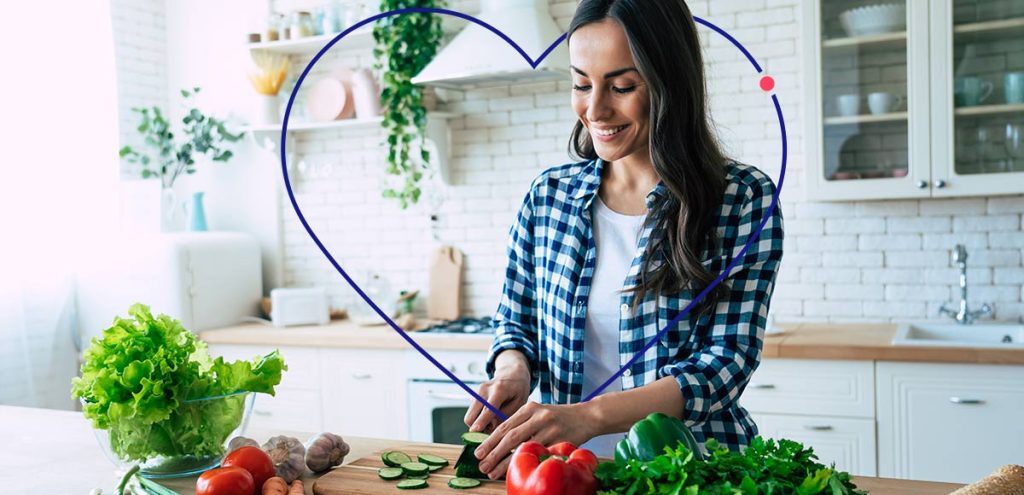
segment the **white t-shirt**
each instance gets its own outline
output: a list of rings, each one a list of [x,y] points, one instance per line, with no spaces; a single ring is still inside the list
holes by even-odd
[[[596,260],[585,319],[583,397],[588,395],[619,370],[619,341],[620,295],[636,249],[645,215],[625,215],[611,210],[595,195],[592,205],[592,221],[596,250]],[[622,433],[598,436],[582,445],[601,457],[612,457],[616,443],[624,437]],[[601,393],[621,391],[621,381],[616,380]]]

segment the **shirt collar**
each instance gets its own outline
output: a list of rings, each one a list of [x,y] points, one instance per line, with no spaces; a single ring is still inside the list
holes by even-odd
[[[602,171],[606,163],[602,158],[597,158],[586,164],[577,176],[575,182],[575,193],[572,198],[577,201],[582,201],[584,207],[589,208],[594,196],[598,192],[600,184]],[[645,204],[648,209],[655,205],[658,199],[665,196],[668,192],[664,182],[659,180],[655,187],[648,193],[645,199]]]

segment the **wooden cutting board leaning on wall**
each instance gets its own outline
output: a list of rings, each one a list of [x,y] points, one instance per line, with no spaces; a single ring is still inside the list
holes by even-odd
[[[431,259],[429,271],[429,290],[427,304],[427,315],[428,319],[453,320],[458,319],[461,315],[461,278],[463,262],[463,255],[457,248],[450,246],[441,246],[434,253]]]

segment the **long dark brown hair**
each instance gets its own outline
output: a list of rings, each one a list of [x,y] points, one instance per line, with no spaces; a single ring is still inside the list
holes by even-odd
[[[649,147],[654,168],[669,193],[652,206],[645,221],[646,226],[653,224],[655,233],[663,232],[649,239],[638,283],[627,291],[634,292],[634,308],[649,292],[656,295],[676,293],[689,288],[694,297],[716,278],[701,263],[702,252],[715,244],[715,230],[725,188],[725,156],[709,121],[703,61],[695,23],[688,7],[683,0],[580,0],[569,28],[567,41],[579,27],[609,18],[618,22],[624,29],[633,58],[650,94],[649,118],[650,122]],[[577,121],[570,140],[570,152],[579,159],[594,160],[597,156],[589,133],[581,121]],[[695,308],[698,315],[709,313],[726,291],[723,283]]]

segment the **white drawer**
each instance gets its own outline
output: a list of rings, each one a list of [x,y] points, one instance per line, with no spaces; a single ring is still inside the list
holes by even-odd
[[[740,405],[753,413],[804,414],[869,418],[874,418],[874,363],[870,361],[831,361],[784,359],[764,359],[753,375],[739,401]]]
[[[827,416],[809,416],[766,414],[753,413],[753,418],[759,429],[760,436],[775,439],[783,438],[797,441],[813,449],[820,463],[829,466],[834,462],[837,469],[861,476],[877,476],[875,421],[871,419],[856,419]]]
[[[319,390],[321,385],[318,349],[302,347],[285,347],[254,345],[209,344],[210,352],[212,357],[223,356],[227,362],[240,359],[251,360],[256,357],[266,355],[275,349],[279,350],[288,368],[282,375],[282,381],[279,387],[283,388],[313,390]]]
[[[248,428],[249,431],[263,431],[267,432],[282,431],[316,432],[323,430],[321,395],[319,391],[279,388],[275,397],[267,394],[256,394],[255,400]],[[261,442],[266,439],[256,439]]]

